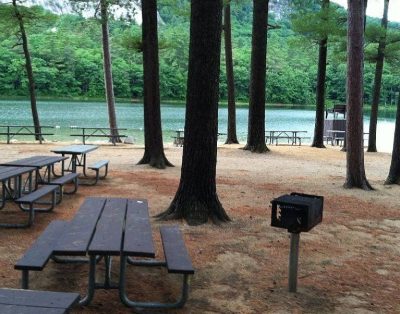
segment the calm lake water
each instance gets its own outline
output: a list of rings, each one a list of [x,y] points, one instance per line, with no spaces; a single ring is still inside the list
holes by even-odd
[[[108,116],[105,102],[73,102],[51,101],[40,101],[38,107],[41,124],[60,127],[54,130],[55,134],[48,140],[66,140],[70,141],[77,138],[68,136],[74,132],[69,126],[102,127],[108,127]],[[313,137],[315,112],[311,110],[291,109],[277,109],[267,108],[266,113],[266,130],[303,130],[308,131],[307,137]],[[129,129],[122,133],[133,137],[136,143],[143,143],[143,104],[118,103],[116,107],[119,127]],[[32,121],[29,101],[0,101],[0,125],[32,125]],[[164,142],[171,142],[176,129],[183,128],[184,124],[185,107],[178,105],[162,105],[162,123]],[[394,123],[394,114],[390,116],[380,118],[378,122],[377,143],[379,151],[391,152],[393,143]],[[237,131],[240,143],[245,143],[247,131],[248,110],[244,108],[237,108]],[[226,133],[227,117],[227,109],[222,107],[219,111],[219,132]],[[365,116],[364,129],[367,133],[369,117]],[[223,142],[225,138],[221,136],[219,141]]]

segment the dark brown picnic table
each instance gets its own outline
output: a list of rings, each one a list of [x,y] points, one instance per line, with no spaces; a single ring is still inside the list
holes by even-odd
[[[86,176],[87,160],[87,154],[99,148],[97,145],[69,145],[71,146],[66,146],[55,149],[51,151],[57,154],[61,154],[64,158],[66,154],[71,156],[69,164],[66,168],[63,161],[62,168],[63,173],[70,172],[77,173],[77,167],[82,167],[84,176]]]
[[[23,191],[26,185],[30,185],[30,189],[32,189],[32,173],[37,169],[34,167],[26,167],[4,166],[0,166],[0,181],[2,188],[0,203],[0,210],[5,206],[6,200],[10,199],[14,200],[21,197]],[[23,174],[28,176],[26,180],[22,179]]]
[[[54,174],[54,165],[59,162],[65,163],[63,162],[69,157],[60,156],[33,156],[31,157],[25,158],[0,164],[0,166],[4,166],[27,167],[34,167],[36,170],[36,188],[39,183],[49,183],[51,180],[51,175]],[[39,172],[45,167],[43,173]]]
[[[59,262],[77,262],[77,256],[83,262],[89,262],[88,287],[86,296],[82,297],[80,301],[80,305],[87,305],[92,301],[96,289],[118,289],[121,300],[126,306],[144,308],[173,308],[183,306],[188,297],[189,277],[194,271],[178,227],[161,227],[161,235],[164,249],[165,261],[154,261],[155,253],[149,216],[147,201],[142,199],[110,198],[100,198],[88,197],[84,202],[71,221],[54,221],[50,224],[32,247],[15,265],[15,269],[22,271],[22,288],[29,289],[29,270],[43,270],[50,257]],[[177,302],[169,303],[131,301],[128,297],[126,289],[126,267],[128,263],[133,265],[140,266],[166,267],[169,273],[183,274],[183,283],[181,295]],[[120,272],[119,277],[115,283],[111,277],[111,264],[114,257],[120,257]],[[105,263],[104,282],[96,282],[96,265],[102,257]],[[135,286],[140,286],[140,282],[136,282]]]

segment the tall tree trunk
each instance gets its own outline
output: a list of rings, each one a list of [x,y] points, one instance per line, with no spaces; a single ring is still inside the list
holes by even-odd
[[[363,31],[365,36],[365,32],[367,21],[367,13],[366,15],[368,0],[364,0],[364,12],[363,27]],[[347,135],[344,139],[343,146],[341,150],[341,151],[346,152],[347,150]],[[363,66],[364,68],[364,64],[363,62]]]
[[[28,80],[31,108],[32,115],[35,133],[35,140],[42,140],[43,138],[37,133],[41,133],[41,129],[39,117],[37,109],[36,93],[34,76],[32,67],[32,63],[29,48],[28,41],[24,25],[23,18],[20,12],[19,12],[16,0],[12,0],[12,4],[14,8],[15,15],[18,21],[19,25],[20,35],[21,33],[22,44],[25,60],[25,64]]]
[[[368,190],[372,189],[365,175],[363,141],[363,66],[364,55],[363,51],[364,37],[364,0],[348,0],[348,18],[347,53],[348,57],[347,84],[347,106],[346,135],[347,161],[346,170],[346,180],[344,187],[349,188],[356,187]]]
[[[385,184],[400,184],[400,93],[399,96],[397,106],[396,122],[395,125],[394,139],[392,155],[391,163],[390,167],[389,174],[385,182]]]
[[[384,62],[386,43],[386,32],[388,24],[388,12],[389,0],[384,0],[384,11],[382,20],[381,25],[384,30],[384,34],[382,36],[379,40],[377,55],[375,72],[373,94],[373,99],[371,108],[371,112],[369,130],[368,148],[368,152],[377,152],[376,141],[377,124],[378,116],[378,112],[381,90],[382,78]]]
[[[164,151],[162,134],[160,104],[159,77],[158,39],[157,22],[157,0],[142,0],[142,31],[143,53],[144,93],[144,126],[145,148],[144,155],[139,164],[148,164],[154,168],[164,169],[168,166],[172,166],[165,156]]]
[[[239,144],[237,137],[236,130],[236,109],[235,98],[234,75],[233,64],[232,47],[231,24],[231,7],[229,1],[224,8],[224,29],[225,51],[226,73],[227,79],[228,101],[228,115],[227,138],[225,144]]]
[[[324,127],[325,94],[326,75],[327,53],[327,48],[328,38],[326,37],[319,41],[319,47],[318,70],[317,78],[316,99],[316,114],[315,121],[314,136],[313,141],[311,146],[319,148],[325,148],[323,139]],[[329,7],[329,0],[324,0],[322,4],[321,10],[324,10]]]
[[[219,78],[221,43],[222,11],[222,0],[191,0],[190,36],[189,59],[185,125],[185,141],[183,149],[183,154],[181,176],[178,190],[169,208],[157,217],[164,219],[184,219],[191,225],[199,225],[207,222],[210,217],[216,223],[230,220],[219,201],[216,190],[217,133],[218,129],[218,108]]]
[[[111,130],[111,134],[115,137],[112,139],[116,142],[121,142],[121,139],[117,136],[119,135],[115,110],[115,101],[113,85],[112,70],[112,63],[111,58],[109,37],[108,14],[108,0],[101,0],[100,3],[101,18],[102,36],[103,55],[104,69],[105,86],[107,102],[108,106],[109,124]]]
[[[267,41],[268,8],[269,0],[253,0],[253,18],[252,41],[251,69],[250,88],[249,116],[248,121],[248,132],[247,143],[244,149],[259,153],[263,153],[269,151],[265,143],[265,104],[266,98],[265,94],[266,76],[266,63]]]

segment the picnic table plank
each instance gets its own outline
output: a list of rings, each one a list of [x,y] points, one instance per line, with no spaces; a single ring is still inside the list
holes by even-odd
[[[86,255],[86,253],[96,227],[97,222],[106,202],[106,198],[99,198],[91,197],[86,199],[73,219],[55,246],[53,252],[56,255]]]
[[[33,156],[31,157],[25,158],[12,161],[0,164],[2,166],[10,166],[29,167],[42,167],[50,165],[60,161],[68,159],[68,157],[54,156]]]
[[[35,307],[57,308],[62,309],[67,309],[71,307],[79,298],[79,294],[75,293],[54,292],[48,291],[23,290],[17,289],[10,289],[0,288],[0,304],[7,305],[15,305]]]
[[[184,242],[178,227],[163,226],[160,229],[164,251],[165,258],[167,262],[167,267],[169,272],[173,273],[194,274],[194,271],[191,260],[186,249]]]
[[[3,181],[15,176],[18,176],[22,174],[34,171],[36,169],[33,167],[23,167],[5,166],[0,166],[0,181]]]
[[[127,199],[112,198],[114,199],[108,199],[105,205],[101,216],[97,223],[96,230],[88,250],[89,255],[120,255],[123,237],[124,224],[127,207]]]
[[[128,205],[126,217],[126,225],[125,230],[124,245],[122,250],[122,254],[130,256],[151,257],[155,258],[155,252],[150,223],[147,200],[128,200]]]
[[[92,151],[97,149],[99,147],[95,145],[72,145],[59,148],[58,148],[51,151],[57,154],[85,154]]]
[[[67,221],[53,221],[45,230],[20,260],[15,264],[14,268],[18,270],[42,270],[48,261],[51,256],[55,242],[59,240],[59,236],[61,232],[65,229],[67,225]]]
[[[44,314],[62,314],[66,313],[66,309],[60,308],[35,307],[27,306],[14,305],[0,304],[0,313],[5,314],[39,314],[37,313]]]

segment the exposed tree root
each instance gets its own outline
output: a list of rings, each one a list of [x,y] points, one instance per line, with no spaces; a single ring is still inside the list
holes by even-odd
[[[397,184],[400,185],[400,177],[392,176],[387,176],[389,177],[385,180],[384,184],[387,185]]]
[[[242,149],[244,150],[248,150],[254,153],[265,153],[270,151],[266,145],[262,143],[254,145],[246,144],[246,146]]]
[[[314,143],[314,141],[311,145],[311,147],[318,148],[326,148],[326,146],[322,143],[323,144],[319,143]]]
[[[153,167],[159,169],[164,169],[167,167],[174,167],[174,165],[167,160],[164,153],[158,156],[150,156],[150,154],[145,152],[144,156],[143,157],[137,164],[139,165],[144,164],[148,164]]]
[[[239,144],[239,141],[237,139],[233,139],[227,138],[226,142],[224,143],[227,144]]]
[[[155,216],[158,220],[169,220],[184,219],[189,225],[194,226],[207,223],[210,219],[213,223],[218,225],[224,222],[230,222],[231,220],[226,213],[221,204],[216,196],[205,201],[196,200],[192,195],[188,198],[183,196],[182,191],[178,191],[176,196],[167,210]]]
[[[355,180],[347,180],[343,186],[344,188],[349,189],[354,188],[358,188],[362,189],[366,191],[371,191],[375,190],[369,183],[366,179],[362,179],[364,180],[360,180],[360,182],[355,182]]]

